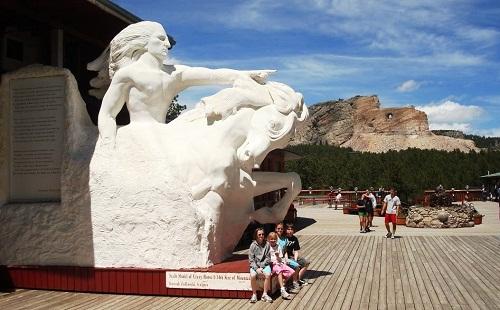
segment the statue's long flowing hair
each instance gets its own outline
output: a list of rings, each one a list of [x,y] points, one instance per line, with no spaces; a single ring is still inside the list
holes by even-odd
[[[141,22],[135,23],[128,26],[118,33],[113,39],[110,44],[109,75],[111,79],[116,71],[124,67],[137,60],[140,56],[146,52],[146,46],[152,34],[156,31],[165,32],[161,24],[149,21],[143,21]]]

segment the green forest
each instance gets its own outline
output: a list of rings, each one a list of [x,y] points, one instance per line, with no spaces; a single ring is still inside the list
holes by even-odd
[[[336,188],[340,187],[346,190],[351,190],[355,187],[362,189],[372,186],[376,188],[382,187],[387,188],[394,186],[398,191],[399,196],[406,201],[411,201],[422,194],[425,189],[433,189],[440,184],[447,188],[463,189],[467,184],[472,188],[480,188],[482,184],[480,176],[489,173],[500,172],[500,151],[487,151],[464,153],[457,151],[451,152],[432,150],[411,149],[400,151],[392,151],[380,154],[363,152],[355,152],[351,149],[325,145],[298,145],[287,147],[288,150],[303,156],[300,160],[286,162],[286,171],[296,171],[302,178],[302,188],[324,189],[332,186]]]
[[[474,135],[470,135],[464,134],[464,139],[469,139],[474,141],[477,147],[491,150],[495,150],[500,151],[500,138],[498,137],[487,137]]]

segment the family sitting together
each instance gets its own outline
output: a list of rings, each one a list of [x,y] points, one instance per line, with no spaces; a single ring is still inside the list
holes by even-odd
[[[269,233],[266,240],[263,228],[257,228],[254,233],[254,240],[250,246],[249,251],[250,274],[252,291],[251,303],[257,302],[257,276],[263,274],[265,278],[263,292],[261,300],[265,302],[273,302],[273,299],[267,294],[270,289],[271,275],[277,275],[280,288],[281,295],[283,299],[290,299],[290,295],[287,291],[285,284],[290,277],[294,280],[289,291],[296,294],[302,286],[307,285],[307,282],[302,279],[310,262],[305,257],[299,257],[300,244],[297,238],[294,234],[295,230],[293,224],[286,224],[286,232],[284,235],[284,224],[280,223],[276,225],[275,232]]]

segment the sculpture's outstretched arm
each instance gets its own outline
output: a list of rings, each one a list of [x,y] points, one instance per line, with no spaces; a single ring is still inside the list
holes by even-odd
[[[292,172],[288,173],[270,172],[252,172],[253,179],[256,183],[254,194],[256,196],[269,192],[283,188],[286,188],[286,192],[282,199],[271,207],[265,207],[255,211],[251,215],[252,218],[260,223],[277,223],[283,220],[293,200],[301,191],[301,183],[300,176],[296,173]]]
[[[115,146],[116,130],[116,117],[119,112],[125,103],[126,97],[130,88],[130,79],[119,70],[114,76],[111,82],[110,86],[103,99],[101,107],[98,116],[98,127],[101,138],[104,144],[108,144],[113,147]]]
[[[175,65],[175,71],[171,73],[181,82],[181,90],[192,86],[211,85],[231,85],[238,79],[252,79],[259,83],[265,83],[269,75],[276,70],[262,70],[242,71],[230,69],[212,69],[201,67],[192,67],[180,65]]]

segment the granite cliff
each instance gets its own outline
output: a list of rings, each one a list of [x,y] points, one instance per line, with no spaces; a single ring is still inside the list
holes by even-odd
[[[349,147],[356,151],[377,152],[385,152],[391,150],[401,150],[409,148],[432,149],[451,151],[457,149],[464,152],[468,152],[472,150],[479,151],[473,141],[445,136],[435,135],[429,130],[427,114],[412,107],[392,108],[380,108],[380,103],[377,96],[357,96],[350,99],[324,102],[309,107],[310,118],[298,127],[295,137],[291,144],[325,144]]]

